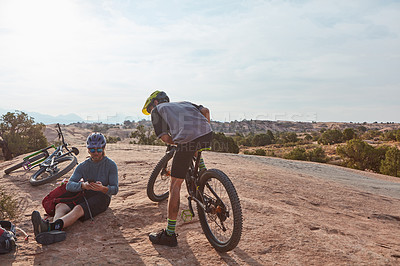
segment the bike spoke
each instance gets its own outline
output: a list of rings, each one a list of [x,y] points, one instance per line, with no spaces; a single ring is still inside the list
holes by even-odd
[[[231,209],[232,209],[230,200],[225,188],[221,182],[217,179],[211,178],[206,185],[204,189],[204,201],[206,205],[206,218],[210,229],[215,237],[221,242],[225,242],[229,241],[232,235],[233,231],[233,220],[232,215],[229,214]]]

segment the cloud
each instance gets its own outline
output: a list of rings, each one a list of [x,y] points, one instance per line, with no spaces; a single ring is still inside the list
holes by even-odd
[[[139,3],[135,1],[1,1],[0,8],[0,89],[7,108],[25,108],[44,113],[51,109],[56,115],[71,112],[71,107],[79,116],[113,115],[119,112],[142,118],[140,111],[144,101],[154,89],[164,89],[176,100],[189,100],[210,106],[215,119],[224,120],[227,116],[248,118],[266,113],[327,112],[338,107],[337,100],[358,96],[363,90],[363,102],[373,103],[377,98],[384,104],[390,100],[376,95],[392,93],[393,99],[400,95],[396,89],[400,82],[396,71],[399,67],[399,4],[395,1],[323,1],[147,1]],[[368,120],[364,111],[357,112],[351,101],[341,100],[354,110],[350,115],[339,110],[334,114],[343,121],[347,114],[350,120]]]

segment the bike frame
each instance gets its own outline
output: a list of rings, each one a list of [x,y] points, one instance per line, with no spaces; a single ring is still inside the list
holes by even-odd
[[[23,164],[23,168],[26,170],[30,170],[39,165],[47,167],[52,165],[54,164],[54,160],[56,157],[59,158],[69,155],[71,152],[68,148],[59,124],[57,124],[58,130],[57,129],[58,136],[62,143],[62,144],[57,147],[54,144],[40,150],[23,158],[23,160],[27,162]],[[41,154],[39,153],[46,152],[47,154],[44,159],[40,159],[34,162],[30,162],[29,159],[36,155]],[[49,156],[48,150],[52,148],[56,150]],[[69,152],[64,154],[63,154],[63,148],[64,148]]]
[[[51,145],[49,146],[31,154],[23,158],[23,161],[26,161],[23,165],[24,170],[30,170],[37,165],[44,161],[48,155],[49,155],[48,150],[52,148],[56,149],[55,145]],[[43,152],[46,152],[47,154],[45,157],[45,158],[40,159],[34,162],[29,161],[29,159]]]

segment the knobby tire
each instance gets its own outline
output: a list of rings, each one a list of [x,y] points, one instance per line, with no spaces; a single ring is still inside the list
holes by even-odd
[[[4,170],[5,174],[8,174],[22,167],[28,161],[22,161],[24,162],[18,163],[18,164]],[[45,153],[41,153],[37,155],[31,158],[27,160],[31,162],[34,162],[38,160],[48,156],[49,155]]]
[[[218,222],[219,221],[216,214],[208,213],[203,210],[198,204],[197,207],[199,218],[203,231],[208,240],[217,251],[222,252],[226,252],[235,248],[240,241],[242,230],[242,212],[239,198],[233,185],[228,176],[221,171],[216,169],[209,169],[200,177],[199,186],[199,191],[202,195],[206,190],[206,194],[212,195],[207,187],[208,181],[216,180],[220,183],[215,184],[225,191],[228,197],[222,199],[225,205],[230,204],[229,211],[229,216],[225,223],[229,222],[233,224],[226,228],[232,233],[223,239],[218,236],[218,226],[213,230],[214,223],[212,221],[208,222],[207,217],[211,220],[214,219]],[[215,191],[218,197],[222,197],[222,192]],[[212,190],[217,190],[217,188],[211,184]]]
[[[72,161],[62,169],[60,169],[55,173],[48,176],[44,178],[40,178],[42,174],[46,173],[46,167],[44,167],[40,166],[40,169],[30,177],[30,184],[34,186],[42,185],[42,184],[50,182],[57,179],[62,176],[64,175],[74,168],[77,164],[77,158],[74,156],[65,156],[67,157],[63,157],[56,159],[55,158],[55,162],[59,162],[59,163],[67,161]]]
[[[155,202],[160,202],[168,198],[169,194],[169,187],[170,177],[168,177],[168,180],[162,180],[162,178],[166,178],[167,177],[162,177],[161,172],[171,159],[172,158],[174,153],[173,152],[169,152],[164,155],[164,156],[158,163],[151,174],[151,175],[148,181],[147,188],[147,195],[149,199]],[[156,182],[159,182],[164,184],[167,185],[165,190],[163,191],[165,192],[157,193],[155,192],[155,188]]]

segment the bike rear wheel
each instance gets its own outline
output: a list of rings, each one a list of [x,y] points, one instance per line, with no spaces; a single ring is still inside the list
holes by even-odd
[[[8,174],[22,167],[30,162],[34,162],[40,159],[44,158],[48,156],[48,153],[46,152],[44,152],[39,154],[35,156],[34,156],[31,158],[13,166],[4,170],[5,174]]]
[[[242,212],[239,198],[235,189],[231,181],[222,171],[215,169],[209,169],[200,177],[199,188],[200,198],[204,205],[204,209],[197,203],[197,207],[199,218],[202,228],[208,240],[217,251],[222,252],[226,252],[235,248],[240,241],[242,230]]]
[[[55,165],[48,167],[42,166],[41,165],[39,170],[31,176],[30,181],[31,185],[35,186],[44,184],[45,183],[55,180],[64,175],[74,168],[77,164],[77,158],[74,156],[65,156],[67,157],[63,157],[55,159],[54,164]]]
[[[170,152],[164,155],[164,156],[158,163],[154,169],[148,181],[147,188],[147,194],[150,200],[156,202],[160,202],[168,198],[169,194],[170,178],[171,162],[170,161],[173,156],[174,152]]]

